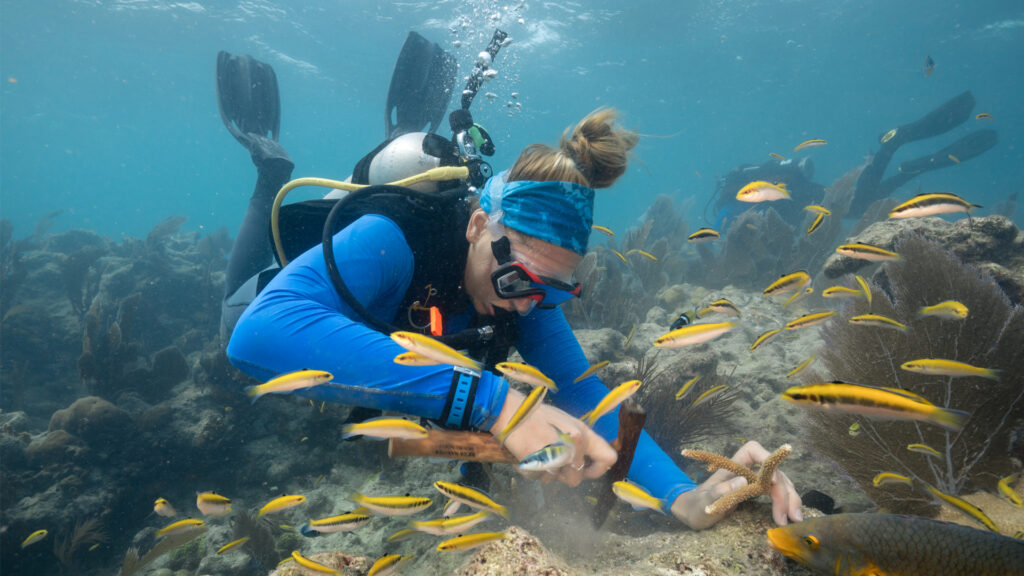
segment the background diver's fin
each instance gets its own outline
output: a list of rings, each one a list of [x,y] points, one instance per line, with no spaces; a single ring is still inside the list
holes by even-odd
[[[218,106],[222,120],[230,133],[244,146],[252,152],[253,138],[247,135],[251,134],[277,141],[280,128],[280,101],[276,74],[271,66],[248,55],[233,55],[223,50],[218,53],[216,74]]]
[[[439,46],[415,32],[410,32],[396,61],[387,97],[385,110],[386,128],[385,138],[390,140],[405,133],[423,131],[429,124],[428,132],[434,132],[439,128],[451,97],[457,67],[454,57]]]

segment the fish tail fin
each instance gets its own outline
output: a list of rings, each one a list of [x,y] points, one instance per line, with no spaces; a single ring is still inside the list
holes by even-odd
[[[957,431],[961,430],[969,417],[970,413],[961,410],[945,409],[939,409],[936,413],[936,423],[944,427]]]
[[[994,380],[1000,380],[1001,370],[995,369],[986,369],[985,372],[984,377]]]
[[[591,426],[594,424],[591,420],[591,412],[593,411],[589,411],[584,414],[580,416],[580,420],[582,420],[587,426]]]
[[[342,427],[342,441],[353,437],[362,435],[361,433],[353,431],[355,425],[351,424],[347,424]]]
[[[248,386],[244,388],[244,390],[247,396],[251,399],[251,403],[255,403],[259,399],[261,395],[258,389],[258,386]]]
[[[495,512],[506,519],[510,519],[510,515],[508,509],[504,506],[499,505],[497,509],[493,511]]]

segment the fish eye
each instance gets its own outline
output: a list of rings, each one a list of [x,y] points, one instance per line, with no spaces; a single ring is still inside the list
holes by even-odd
[[[812,535],[807,535],[804,539],[804,543],[812,550],[817,550],[820,544],[819,539]]]

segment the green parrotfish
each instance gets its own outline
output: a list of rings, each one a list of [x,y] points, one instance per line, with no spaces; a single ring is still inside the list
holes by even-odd
[[[856,513],[822,517],[768,530],[767,535],[770,543],[777,551],[823,574],[833,574],[837,576],[877,574],[907,576],[1024,575],[1024,541],[988,531],[912,516],[885,514]]]

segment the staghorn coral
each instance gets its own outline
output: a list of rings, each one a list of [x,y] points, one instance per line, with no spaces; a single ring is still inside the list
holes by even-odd
[[[1020,370],[1020,351],[1024,349],[1024,307],[1013,306],[991,278],[940,247],[914,234],[898,237],[895,248],[904,256],[904,263],[887,263],[875,279],[873,304],[858,300],[849,304],[822,332],[826,343],[819,358],[835,378],[854,383],[902,388],[921,395],[938,405],[971,412],[971,417],[959,433],[923,423],[873,420],[820,412],[810,412],[806,434],[818,452],[832,460],[879,505],[889,511],[921,514],[934,513],[938,508],[926,493],[903,485],[874,487],[871,480],[878,472],[889,471],[907,475],[951,495],[995,488],[995,479],[1015,471],[1010,456],[1012,432],[1024,425],[1024,371]],[[999,381],[919,375],[900,370],[901,363],[918,358],[945,358],[1003,371]],[[951,299],[961,301],[970,311],[963,322],[917,317],[918,308]],[[897,319],[911,328],[908,333],[850,325],[849,317],[869,312]],[[924,443],[942,453],[938,458],[906,449],[910,443]],[[857,420],[864,431],[856,437],[848,433],[849,426]]]
[[[687,449],[682,451],[682,456],[707,463],[707,471],[712,472],[718,469],[724,469],[737,475],[746,478],[748,484],[721,497],[713,503],[705,508],[705,513],[712,515],[723,513],[743,502],[770,492],[774,473],[783,460],[792,453],[792,447],[788,444],[784,444],[764,460],[756,474],[752,470],[733,461],[727,457],[700,450]]]

